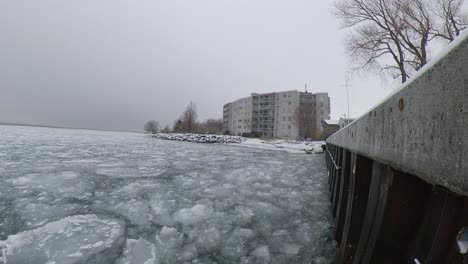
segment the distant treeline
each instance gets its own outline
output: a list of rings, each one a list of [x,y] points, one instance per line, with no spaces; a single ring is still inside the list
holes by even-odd
[[[196,104],[194,102],[190,102],[182,114],[174,122],[172,128],[168,125],[160,128],[159,122],[155,120],[151,120],[145,123],[144,129],[147,133],[151,133],[155,134],[160,132],[163,133],[199,133],[222,134],[223,122],[222,118],[211,118],[201,122],[198,121],[198,116]]]

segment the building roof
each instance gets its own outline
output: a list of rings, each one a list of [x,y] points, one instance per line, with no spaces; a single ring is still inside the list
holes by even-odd
[[[339,124],[339,120],[328,120],[325,119],[321,121],[329,125],[337,125]]]

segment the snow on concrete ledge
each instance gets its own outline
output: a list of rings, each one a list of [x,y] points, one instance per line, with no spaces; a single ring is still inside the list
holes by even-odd
[[[42,227],[35,229],[8,236],[7,240],[0,241],[1,255],[4,264],[16,263],[29,264],[53,263],[58,264],[91,263],[113,263],[118,256],[125,240],[125,225],[122,221],[104,218],[99,217],[95,215],[76,215],[53,222],[51,222]]]

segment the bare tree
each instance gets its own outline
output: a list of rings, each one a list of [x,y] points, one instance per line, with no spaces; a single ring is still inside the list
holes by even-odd
[[[173,133],[174,132],[178,133],[183,132],[182,129],[183,121],[180,119],[178,119],[174,121],[173,129]]]
[[[170,133],[171,132],[170,129],[169,125],[167,125],[160,131],[163,133]]]
[[[315,110],[311,102],[301,102],[294,112],[293,117],[293,124],[298,127],[299,131],[299,137],[304,139],[309,138],[315,138],[314,131],[315,133]]]
[[[401,77],[401,81],[405,82],[409,76],[409,74],[405,64],[406,54],[401,37],[406,25],[401,21],[402,13],[401,6],[397,4],[397,0],[341,0],[335,3],[335,15],[340,19],[344,28],[352,29],[353,31],[347,38],[347,49],[353,59],[361,69],[377,69],[390,71],[394,78]],[[385,59],[391,59],[395,63],[391,65],[385,65]]]
[[[218,134],[222,133],[223,125],[223,120],[221,119],[214,119],[210,118],[212,119],[208,119],[204,122],[198,123],[197,126],[197,131],[203,133],[211,133]]]
[[[395,78],[400,77],[403,84],[416,71],[420,70],[428,61],[428,55],[427,48],[431,40],[436,37],[442,37],[452,41],[466,26],[462,14],[461,6],[464,0],[339,0],[335,4],[334,14],[341,20],[343,28],[348,28],[350,32],[347,37],[347,49],[357,66],[355,69],[376,70],[389,72]],[[432,15],[435,11],[437,16]]]
[[[449,41],[453,41],[456,37],[460,35],[461,31],[465,29],[468,25],[468,20],[466,12],[462,11],[464,0],[436,0],[435,6],[433,9],[435,14],[441,21],[434,30],[433,33],[435,37],[439,37],[445,39]]]
[[[190,102],[188,106],[186,108],[182,115],[182,131],[190,133],[195,131],[196,127],[196,124],[198,117],[196,106],[195,102]]]
[[[399,19],[404,26],[398,32],[398,33],[402,41],[402,45],[407,52],[412,56],[406,56],[406,57],[404,62],[410,65],[413,69],[417,71],[427,63],[428,59],[427,50],[427,46],[430,39],[430,33],[433,27],[433,23],[430,18],[429,0],[398,0],[396,3],[401,11],[398,15],[402,16]]]
[[[148,133],[150,133],[154,134],[158,133],[159,129],[159,124],[158,122],[154,120],[149,120],[151,121],[146,122],[144,126],[144,130]]]

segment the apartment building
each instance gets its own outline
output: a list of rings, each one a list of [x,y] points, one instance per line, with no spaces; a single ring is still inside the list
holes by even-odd
[[[252,131],[251,127],[252,113],[252,97],[245,97],[224,105],[223,108],[223,131],[229,131],[233,135],[241,135],[244,133],[248,133]]]
[[[276,117],[275,115],[276,124],[274,132],[274,137],[281,138],[287,138],[294,139],[299,137],[299,127],[295,119],[295,112],[299,105],[299,93],[295,90],[288,91],[280,92],[276,93]]]
[[[265,137],[274,137],[275,116],[276,104],[276,97],[275,93],[263,94],[257,94],[255,93],[251,95],[252,101],[252,122],[251,131],[256,132]]]
[[[322,139],[323,131],[323,127],[321,121],[325,119],[330,119],[330,98],[328,97],[328,93],[318,93],[314,94],[305,92],[299,92],[300,102],[302,112],[303,111],[309,111],[309,115],[306,115],[307,123],[309,123],[299,129],[309,130],[311,131],[300,131],[299,135],[314,139]]]
[[[321,139],[323,133],[323,129],[321,125],[321,119],[330,119],[330,100],[327,93],[318,93],[314,94],[305,92],[299,92],[295,90],[261,94],[254,93],[249,97],[242,98],[232,102],[228,103],[223,106],[223,130],[228,131],[233,135],[240,135],[253,132],[257,133],[263,137],[287,138],[289,139],[304,138]],[[302,115],[297,114],[302,111]]]

